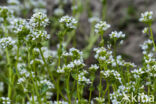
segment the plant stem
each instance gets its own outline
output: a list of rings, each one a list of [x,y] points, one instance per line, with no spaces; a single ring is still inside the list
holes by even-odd
[[[104,44],[103,33],[101,33],[101,37],[100,46],[103,47],[104,47]]]
[[[59,88],[60,78],[58,78],[57,83],[57,103],[59,104]]]
[[[106,81],[107,83],[106,88],[103,93],[103,99],[106,93],[109,88],[109,83],[110,82]]]
[[[107,7],[107,0],[103,0],[102,3],[102,20],[104,21],[106,19]]]
[[[92,91],[94,90],[90,89],[89,98],[89,104],[91,103]],[[91,87],[93,87],[93,83],[92,81]]]
[[[101,72],[102,68],[100,66],[100,78],[99,91],[99,99],[101,97],[102,87],[102,77]]]
[[[8,48],[5,49],[7,61],[8,67],[9,77],[8,75],[9,79],[9,83],[8,92],[8,96],[11,100],[12,92],[12,75],[11,62],[8,50]],[[6,33],[4,33],[6,38],[7,37],[8,37],[7,25],[7,21],[5,19],[4,24],[5,25],[4,32]]]
[[[155,51],[156,53],[156,46],[154,40],[152,29],[151,24],[149,24],[150,32],[151,33],[150,37],[152,40]]]
[[[77,92],[78,104],[80,104],[80,97],[79,92],[79,88],[78,75],[78,67],[77,70]]]
[[[5,51],[6,51],[7,62],[8,66],[9,76],[8,75],[9,79],[9,83],[8,92],[8,96],[11,100],[12,90],[12,71],[11,66],[10,57],[8,51],[7,47]]]
[[[66,81],[67,89],[68,102],[70,104],[71,104],[71,103],[70,90],[69,84],[70,78],[70,72]]]

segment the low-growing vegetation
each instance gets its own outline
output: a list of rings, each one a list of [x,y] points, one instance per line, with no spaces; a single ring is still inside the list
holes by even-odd
[[[54,17],[48,17],[45,9],[37,7],[37,5],[45,7],[44,1],[39,0],[30,6],[30,2],[27,6],[33,7],[33,12],[32,16],[28,18],[26,16],[30,11],[29,7],[23,7],[20,11],[18,8],[20,1],[16,0],[8,0],[8,6],[0,6],[0,104],[155,104],[156,88],[156,46],[151,26],[154,20],[152,11],[148,11],[140,15],[140,19],[138,21],[142,22],[147,26],[142,30],[143,34],[147,34],[148,38],[140,47],[142,49],[143,57],[142,65],[136,65],[135,63],[126,61],[124,57],[117,52],[117,49],[123,44],[126,34],[121,31],[113,31],[107,35],[107,40],[104,36],[105,32],[112,27],[105,19],[105,15],[103,15],[101,19],[97,17],[91,17],[89,21],[91,25],[91,31],[84,49],[78,49],[76,45],[81,44],[76,41],[77,29],[79,26],[79,19],[82,8],[81,1],[73,3],[72,12],[72,16],[66,15],[62,8],[63,2],[59,1],[60,5],[54,12]],[[92,49],[94,55],[95,63],[88,65],[85,61],[91,54]],[[103,13],[105,13],[105,0],[103,0]],[[55,48],[51,48],[53,44],[55,44]],[[95,43],[98,43],[95,48]],[[23,3],[29,3],[27,1]],[[57,36],[57,42],[55,41]],[[87,97],[83,95],[87,95]]]

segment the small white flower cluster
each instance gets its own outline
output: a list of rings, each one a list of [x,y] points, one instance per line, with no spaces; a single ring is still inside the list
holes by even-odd
[[[120,85],[117,90],[110,94],[110,98],[112,102],[112,104],[121,104],[121,100],[125,97],[125,94],[128,95],[134,92],[135,92],[136,88],[135,90],[136,83],[134,82],[128,82],[130,83],[126,83],[126,85]],[[139,89],[141,90],[141,86]]]
[[[33,30],[35,31],[31,31],[27,38],[35,42],[39,42],[50,39],[50,35],[46,32],[48,31],[37,30]]]
[[[96,23],[100,21],[100,18],[96,17],[98,16],[94,16],[90,18],[87,20],[91,23]]]
[[[142,68],[135,69],[130,72],[133,74],[134,78],[140,78],[141,76],[144,77],[156,77],[155,70],[154,71],[152,67],[150,67],[150,64],[147,64],[147,69],[146,70]],[[151,61],[156,62],[156,60],[154,59]],[[147,76],[145,76],[146,73]]]
[[[58,73],[61,73],[73,71],[71,70],[74,69],[76,67],[85,66],[85,63],[84,65],[83,60],[79,60],[81,59],[77,60],[73,60],[75,61],[68,63],[70,64],[65,65],[64,64],[62,68],[59,67],[57,70]]]
[[[72,61],[76,60],[80,60],[78,59],[83,60],[83,56],[82,58],[83,53],[77,49],[75,48],[70,48],[69,52],[63,52],[62,56],[67,57],[71,57],[75,60]]]
[[[16,43],[15,40],[14,41],[11,37],[8,37],[0,39],[0,45],[3,49],[8,48],[12,48],[15,44]]]
[[[138,68],[140,69],[135,69],[130,72],[133,74],[134,78],[140,78],[140,74],[141,75],[145,73],[142,68]]]
[[[35,62],[35,65],[37,63],[41,65],[45,65],[44,64],[43,60],[35,58],[35,59],[30,61],[30,63],[32,66]]]
[[[156,70],[156,65],[153,65],[152,68],[155,72]]]
[[[62,56],[67,57],[74,55],[70,52],[69,53],[67,52],[63,52]]]
[[[146,26],[142,31],[143,34],[148,34],[149,30],[148,26],[147,28]]]
[[[98,47],[100,48],[94,48],[95,53],[96,51],[95,58],[95,59],[102,60],[100,61],[104,60],[102,61],[106,60],[106,55],[108,59],[109,55],[110,57],[112,53],[112,51],[108,51],[107,49],[103,47]]]
[[[54,10],[54,15],[59,16],[65,15],[64,14],[64,10],[62,8],[58,8]]]
[[[113,79],[114,81],[113,77],[118,80],[119,80],[120,83],[122,83],[120,75],[121,74],[114,70],[106,70],[108,71],[103,71],[99,72],[106,78],[109,79]]]
[[[46,14],[45,14],[41,12],[37,12],[34,14],[33,15],[30,20],[29,22],[30,26],[32,26],[34,28],[39,28],[46,27],[46,26],[49,22],[49,20]]]
[[[106,21],[101,21],[95,25],[95,32],[100,34],[101,33],[105,32],[107,29],[111,27],[111,25],[106,23]]]
[[[149,49],[152,45],[152,40],[148,39],[149,40],[145,41],[144,42],[141,46],[140,44],[142,51],[143,49],[143,54],[148,54],[148,51]]]
[[[65,16],[61,17],[62,18],[58,21],[63,24],[64,24],[66,28],[72,29],[76,29],[77,24],[78,22],[75,18],[68,16]]]
[[[48,87],[48,89],[54,89],[55,88],[53,83],[52,83],[48,80],[46,79],[44,79],[40,81],[39,80],[38,85],[42,86],[40,85],[47,85]]]
[[[28,100],[26,104],[32,104],[33,100],[35,103],[36,104],[40,104],[39,101],[38,97],[35,95],[36,96],[31,96],[30,99],[30,103]],[[44,102],[44,98],[41,98],[41,103],[43,104],[47,104],[45,103]],[[50,104],[49,102],[48,104]]]
[[[100,48],[94,48],[94,50],[96,53],[94,57],[96,58],[94,59],[97,59],[100,63],[105,62],[103,63],[111,64],[112,63],[113,64],[115,60],[114,59],[112,53],[112,51],[108,50],[107,49],[103,47],[98,47]]]
[[[86,65],[84,64],[82,55],[83,53],[77,49],[73,48],[70,48],[69,52],[65,52],[61,55],[64,57],[71,57],[73,60],[66,65],[63,65],[62,69],[61,67],[58,67],[57,72],[60,73],[68,72],[72,71],[73,68],[78,67],[82,67]]]
[[[91,82],[89,78],[88,80],[85,76],[86,73],[88,73],[88,72],[84,72],[86,71],[79,73],[78,77],[78,81],[80,84],[83,83],[90,84]]]
[[[2,99],[2,104],[11,104],[11,100],[7,97],[0,97],[1,101]]]
[[[126,66],[135,67],[137,66],[133,63],[124,61],[120,55],[119,54],[116,58],[116,62],[113,58],[112,61],[112,66],[116,66],[116,64],[120,65],[121,66]]]
[[[30,78],[30,75],[33,79],[35,77],[35,73],[33,72],[29,72],[25,69],[25,65],[21,64],[18,64],[18,69],[19,67],[18,72],[19,70],[19,75],[21,76],[18,80],[17,84],[19,84],[23,83],[28,79]]]
[[[79,60],[81,59],[77,60],[73,60],[75,61],[72,63],[74,63],[76,67],[85,66],[84,62],[82,61],[84,60]]]
[[[61,68],[59,67],[57,71],[59,73],[70,72],[75,66],[76,65],[72,62],[68,63],[70,64],[65,65]]]
[[[152,20],[153,12],[151,11],[147,11],[143,13],[141,13],[141,16],[139,20],[141,22],[151,22]]]
[[[114,31],[113,32],[112,31],[110,35],[109,33],[110,38],[112,39],[117,38],[117,39],[121,38],[125,38],[125,34],[122,33],[124,32],[119,31],[121,32]]]
[[[57,101],[59,102],[55,101],[51,104],[68,104],[68,102],[64,101]]]
[[[154,53],[151,53],[147,54],[144,58],[144,62],[145,60],[146,64],[154,63],[156,60],[156,59],[153,54]]]
[[[101,97],[97,97],[95,98],[94,98],[98,103],[103,104],[104,104],[105,99]]]
[[[93,65],[92,63],[91,67],[89,67],[90,72],[91,71],[95,71],[99,69],[99,66],[96,64]]]
[[[17,33],[31,29],[30,28],[29,23],[24,19],[20,18],[16,18],[12,21],[11,22],[13,31],[16,33]]]
[[[103,62],[108,63],[106,64],[110,64],[113,66],[111,67],[116,67],[117,65],[117,64],[121,66],[126,66],[135,67],[137,66],[133,63],[128,62],[124,61],[120,55],[119,54],[116,58],[116,61],[114,58],[112,54],[112,51],[105,49],[107,48],[101,47],[99,48],[94,48],[95,53],[96,51],[95,57],[100,63]]]

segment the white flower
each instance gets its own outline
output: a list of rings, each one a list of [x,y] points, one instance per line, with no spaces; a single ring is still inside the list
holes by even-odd
[[[11,21],[12,27],[14,32],[17,33],[24,31],[27,31],[30,27],[28,23],[25,19],[19,18],[15,18],[15,19]]]
[[[147,22],[152,21],[153,12],[151,11],[147,11],[143,13],[141,13],[141,16],[139,20],[141,22]]]
[[[2,100],[2,104],[11,104],[11,100],[7,97],[0,97]]]
[[[98,68],[99,70],[99,66],[96,65],[98,64],[93,64],[95,65],[90,65],[92,66],[88,69],[91,70],[95,70],[95,72]]]
[[[147,41],[144,41],[144,43],[140,45],[143,51],[145,51],[150,47],[148,46],[152,45],[152,40],[148,39]],[[145,52],[144,52],[145,54],[147,53]]]
[[[43,81],[42,79],[39,83],[39,84],[44,85],[44,84],[48,86],[49,89],[53,89],[54,87],[53,82],[52,84],[49,80],[45,79]]]
[[[149,31],[148,27],[145,27],[142,31],[143,34],[148,34],[148,29]]]
[[[22,78],[19,78],[17,84],[21,84],[21,83],[25,82],[26,79],[24,77],[20,77]]]
[[[6,37],[8,38],[4,38],[0,39],[0,45],[2,48],[6,48],[9,47],[7,48],[14,47],[12,46],[16,43],[15,42],[11,37]]]
[[[111,27],[109,23],[108,25],[105,21],[101,21],[95,25],[95,32],[98,33],[102,33],[106,31],[107,29]]]
[[[45,14],[41,12],[38,12],[34,14],[33,15],[30,20],[29,22],[30,26],[32,26],[33,28],[37,28],[40,27],[38,28],[42,27],[46,27],[46,26],[49,22],[49,20],[46,14]]]
[[[63,54],[62,55],[66,57],[74,55],[70,52],[69,53],[67,52],[63,52]]]
[[[64,68],[60,68],[60,66],[57,70],[57,73],[65,73],[65,72]]]
[[[27,38],[35,42],[35,41],[38,42],[44,41],[50,39],[50,35],[46,32],[48,31],[37,30],[32,31],[30,34],[29,34]]]
[[[116,79],[121,83],[122,83],[120,75],[121,74],[114,70],[108,70],[106,71],[101,71],[100,73],[106,78],[111,78],[109,79],[113,78],[114,77]],[[113,77],[112,77],[112,76],[113,76]]]
[[[67,28],[74,29],[76,29],[76,26],[78,22],[75,18],[67,16],[63,16],[59,21],[59,22],[64,24]]]
[[[74,66],[85,66],[85,65],[82,60],[74,60],[74,62],[72,62],[76,65]]]
[[[119,31],[121,32],[114,31],[110,34],[109,35],[111,39],[116,38],[125,38],[125,34],[122,33],[124,32]]]
[[[56,102],[58,101],[55,101],[51,104],[68,104],[68,102],[62,101]]]
[[[85,76],[86,73],[85,72],[81,72],[78,76],[78,81],[79,83],[83,83],[83,82],[87,84],[90,84],[91,82],[89,78],[88,80]]]
[[[103,104],[105,100],[104,98],[100,97],[95,97],[97,98],[93,98],[99,103],[102,103]]]

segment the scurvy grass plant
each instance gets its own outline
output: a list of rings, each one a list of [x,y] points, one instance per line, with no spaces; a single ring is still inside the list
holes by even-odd
[[[0,28],[1,32],[0,39],[0,104],[112,104],[123,104],[127,103],[132,104],[138,103],[139,104],[145,103],[146,104],[154,104],[155,100],[154,97],[156,93],[156,47],[151,26],[153,21],[153,12],[146,12],[141,14],[139,21],[144,23],[148,26],[143,29],[143,33],[149,35],[149,39],[142,44],[141,48],[143,52],[143,59],[142,66],[138,66],[133,63],[125,61],[121,55],[118,55],[116,51],[118,46],[123,43],[123,41],[126,36],[123,32],[112,31],[109,35],[109,45],[104,39],[103,34],[112,26],[105,21],[104,22],[105,15],[103,14],[102,20],[94,16],[88,20],[90,21],[92,27],[87,47],[82,50],[74,48],[78,44],[75,40],[76,30],[79,25],[78,21],[81,11],[81,1],[73,2],[72,11],[73,9],[73,16],[62,16],[65,14],[62,8],[66,2],[61,0],[57,2],[60,6],[54,12],[54,17],[47,17],[45,9],[41,8],[45,6],[44,1],[40,0],[38,1],[30,0],[23,5],[27,6],[27,10],[34,8],[34,14],[28,19],[18,17],[26,9],[19,6],[20,2],[17,0],[8,0],[9,6],[0,6]],[[57,29],[56,33],[59,39],[59,43],[56,50],[51,50],[51,46],[49,44],[50,39],[53,38],[49,32],[47,32],[46,28],[48,24],[53,24],[52,33],[54,29]],[[97,62],[89,67],[84,60],[89,56],[94,44],[100,36],[99,48],[94,48],[95,54],[95,58]],[[73,44],[73,48],[67,48],[72,39],[74,40]],[[88,98],[83,97],[86,92],[86,88],[88,88]],[[106,6],[105,0],[102,0],[103,6]],[[57,25],[50,22],[56,21]],[[106,8],[104,7],[102,12],[104,13]],[[99,95],[94,94],[96,90]],[[98,84],[93,83],[98,80]],[[24,16],[28,13],[24,12]]]

